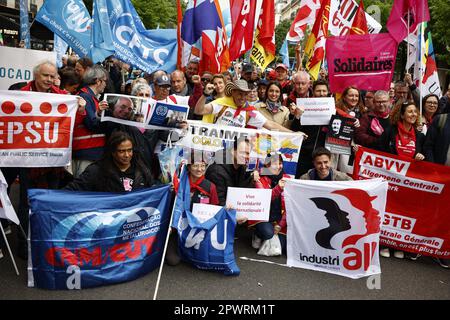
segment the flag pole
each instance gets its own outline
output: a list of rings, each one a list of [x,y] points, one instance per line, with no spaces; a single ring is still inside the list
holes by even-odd
[[[410,31],[410,19],[409,8],[407,14],[408,19],[407,20],[408,28],[407,45],[407,61],[405,66],[405,70],[407,74],[408,72],[407,66],[409,66],[409,47]]]
[[[157,281],[153,298],[154,301],[155,299],[156,301],[159,288],[159,285],[162,273],[164,262],[165,264],[165,258],[169,240],[174,211],[176,207],[176,203],[177,197],[175,197],[175,199],[170,218],[168,230],[165,242],[165,244],[162,257],[159,271]],[[180,177],[185,169],[185,165],[184,164],[180,173]],[[177,230],[174,231],[177,232]]]
[[[15,261],[14,257],[10,248],[10,246],[3,228],[2,224],[0,222],[0,228],[2,235],[7,247],[8,251],[17,275],[19,276],[19,272]]]

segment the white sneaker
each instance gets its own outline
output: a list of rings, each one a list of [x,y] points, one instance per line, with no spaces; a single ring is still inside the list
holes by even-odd
[[[390,256],[390,250],[387,248],[383,248],[385,249],[380,249],[379,253],[380,255],[381,256],[387,258],[391,257]]]
[[[400,259],[404,259],[404,252],[402,251],[394,251],[394,257]]]
[[[262,243],[262,239],[261,239],[254,234],[253,233],[252,240],[252,246],[254,249],[258,249],[260,248]]]
[[[2,251],[2,249],[0,249],[0,259],[4,257]]]

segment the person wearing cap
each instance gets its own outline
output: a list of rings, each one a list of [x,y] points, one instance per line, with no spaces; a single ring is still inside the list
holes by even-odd
[[[281,84],[282,88],[282,93],[287,95],[292,91],[292,87],[291,82],[289,79],[289,71],[286,65],[280,63],[278,64],[277,64],[275,69],[276,73],[276,80]]]
[[[270,120],[268,120],[259,112],[253,107],[249,106],[246,101],[247,95],[250,90],[246,81],[241,79],[226,84],[225,91],[226,97],[214,100],[211,103],[205,104],[206,97],[213,93],[214,87],[212,84],[208,84],[204,91],[204,95],[200,98],[195,107],[195,113],[199,115],[204,115],[213,114],[215,119],[211,121],[220,125],[226,125],[238,127],[247,127],[259,129],[264,128],[271,130],[277,130],[285,132],[292,132],[292,131]]]
[[[247,82],[251,82],[254,81],[254,74],[256,71],[256,69],[254,65],[250,63],[245,63],[242,68],[241,79],[243,79],[247,81]]]
[[[252,247],[255,249],[259,249],[264,241],[269,240],[275,235],[278,234],[284,252],[286,249],[286,233],[287,229],[285,213],[285,205],[283,193],[286,179],[290,177],[283,172],[283,159],[280,153],[276,152],[267,155],[267,156],[264,160],[264,165],[259,174],[255,172],[255,187],[262,189],[272,189],[270,212],[268,221],[248,221],[248,226],[254,230],[254,234],[252,238]]]

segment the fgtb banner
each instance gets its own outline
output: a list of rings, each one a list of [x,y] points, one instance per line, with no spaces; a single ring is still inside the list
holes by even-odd
[[[0,91],[0,167],[59,167],[69,165],[71,161],[72,141],[72,135],[74,124],[75,114],[77,110],[77,97],[69,95],[18,91]]]
[[[117,195],[119,194],[34,189],[29,191],[30,207],[30,239],[31,256],[29,262],[28,285],[48,289],[81,289],[133,280],[148,273],[160,265],[164,243],[169,225],[170,186],[165,186],[143,190]]]
[[[333,92],[342,92],[347,86],[355,86],[363,90],[389,90],[394,71],[398,44],[390,34],[366,34],[364,35],[351,35],[327,38],[326,44],[327,60],[329,74],[330,90]]]
[[[380,244],[404,251],[437,257],[450,260],[450,217],[449,213],[450,193],[450,167],[439,165],[424,161],[409,161],[394,155],[360,147],[356,154],[353,173],[355,179],[383,178],[389,182],[388,200],[382,228]]]
[[[385,208],[388,183],[380,179],[364,181],[329,181],[289,180],[286,184],[284,191],[286,205],[287,225],[287,264],[291,266],[337,274],[355,279],[381,273],[379,261],[379,238],[381,221]]]

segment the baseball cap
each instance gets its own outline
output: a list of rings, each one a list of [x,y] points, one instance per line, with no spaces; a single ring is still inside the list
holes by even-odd
[[[157,86],[162,86],[167,85],[171,86],[170,76],[164,74],[158,77],[159,78],[154,79],[154,84],[159,85]]]
[[[281,63],[277,64],[275,69],[279,68],[283,68],[284,70],[288,71],[288,70],[287,66]]]

